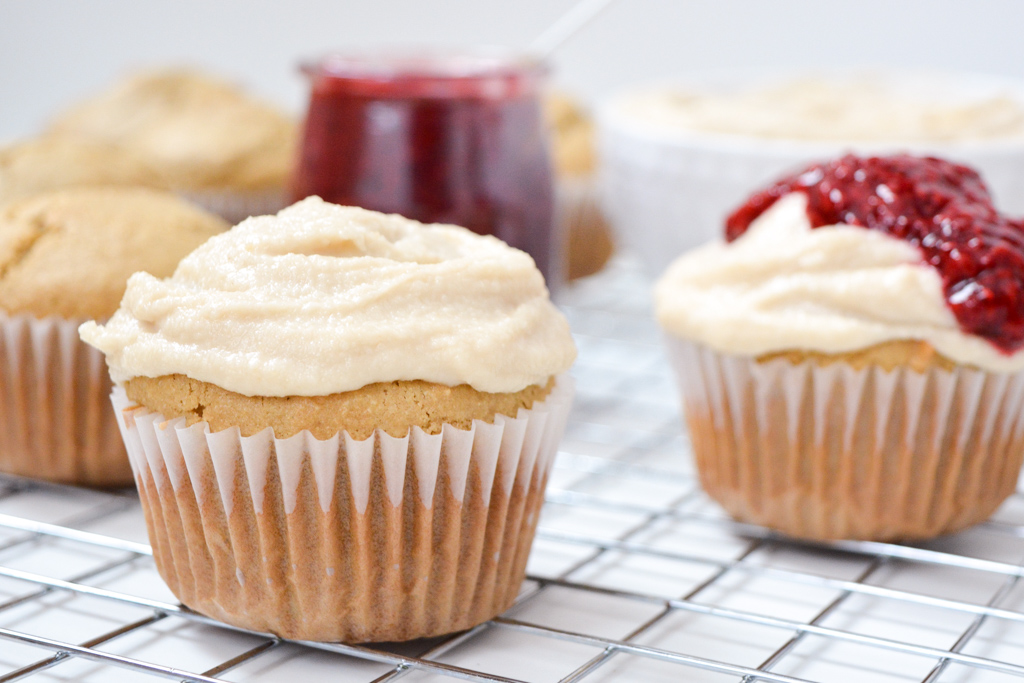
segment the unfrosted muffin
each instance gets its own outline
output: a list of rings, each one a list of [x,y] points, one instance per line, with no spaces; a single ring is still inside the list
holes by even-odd
[[[560,176],[573,177],[592,175],[598,166],[594,139],[595,132],[593,122],[578,103],[571,97],[562,92],[548,92],[543,101],[545,119],[553,133],[551,149],[552,161],[556,171]]]
[[[112,376],[120,384],[114,398],[139,487],[158,569],[178,598],[191,608],[235,625],[294,638],[356,642],[406,640],[470,628],[509,607],[523,578],[549,467],[566,420],[572,389],[565,373],[576,354],[566,321],[550,302],[541,276],[529,256],[495,239],[452,226],[427,226],[396,216],[327,204],[314,196],[272,216],[253,218],[211,240],[182,261],[172,278],[161,280],[141,273],[133,277],[119,311],[105,327],[91,323],[81,327],[82,338],[106,353]]]
[[[556,209],[559,234],[566,240],[567,276],[570,280],[596,273],[604,267],[614,251],[610,230],[598,204],[596,186],[597,158],[594,124],[578,103],[563,93],[551,92],[543,99],[544,114],[551,133],[551,154],[555,173]]]
[[[107,318],[116,310],[130,273],[143,269],[169,275],[181,257],[214,234],[229,227],[222,221],[164,192],[139,188],[79,188],[41,194],[9,203],[0,210],[0,412],[0,471],[68,483],[109,486],[131,484],[132,475],[107,398],[111,387],[101,354],[79,341],[76,328],[87,318]]]
[[[0,149],[0,205],[30,195],[72,187],[89,186],[139,186],[166,190],[167,185],[163,177],[140,157],[125,149],[106,142],[62,136],[37,138],[20,142]]]
[[[680,257],[657,284],[656,307],[679,378],[702,486],[735,517],[805,538],[914,539],[952,532],[987,518],[1015,488],[1024,450],[1019,418],[1024,391],[1024,225],[997,214],[979,177],[970,169],[937,159],[905,156],[865,158],[851,156],[813,166],[754,195],[727,220],[727,243],[713,243]]]
[[[298,132],[295,122],[277,109],[254,98],[231,84],[193,70],[172,69],[140,73],[123,79],[105,91],[59,114],[50,126],[50,134],[90,138],[115,144],[137,155],[158,170],[174,190],[233,223],[251,215],[275,211],[285,204],[285,188],[294,160]]]

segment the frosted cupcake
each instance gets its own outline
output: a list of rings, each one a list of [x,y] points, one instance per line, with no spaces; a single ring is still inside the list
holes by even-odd
[[[75,188],[35,195],[8,203],[0,211],[0,472],[69,483],[102,486],[130,485],[133,477],[108,400],[111,387],[101,353],[79,341],[77,327],[88,318],[109,318],[117,308],[130,274],[141,269],[169,276],[180,258],[211,236],[228,228],[227,223],[167,193],[139,188]]]
[[[297,123],[274,107],[257,100],[236,86],[199,72],[185,69],[166,69],[135,74],[122,80],[105,91],[60,113],[48,128],[50,136],[68,136],[101,141],[118,146],[137,156],[161,173],[166,183],[177,193],[235,224],[248,216],[274,212],[286,205],[286,184],[296,155]]]
[[[727,219],[726,243],[712,243],[679,257],[656,285],[656,307],[679,378],[702,486],[733,516],[804,538],[914,539],[952,532],[987,518],[1016,487],[1024,446],[1020,416],[1024,394],[1024,226],[998,214],[976,172],[941,160],[904,156],[864,159],[851,156],[811,167],[758,193]]]
[[[118,388],[114,398],[140,491],[158,570],[181,601],[193,609],[239,626],[293,638],[357,642],[406,640],[470,628],[509,607],[522,580],[547,477],[572,397],[567,371],[576,354],[567,323],[550,302],[541,276],[527,254],[455,226],[427,226],[396,216],[328,204],[311,197],[273,216],[251,218],[186,257],[172,278],[161,280],[143,273],[133,276],[119,312],[104,326],[89,323],[81,328],[82,338],[104,351]]]

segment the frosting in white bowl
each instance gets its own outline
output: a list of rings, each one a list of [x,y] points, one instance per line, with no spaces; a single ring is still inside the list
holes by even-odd
[[[1007,356],[982,337],[964,333],[946,303],[939,273],[924,261],[917,247],[883,233],[855,226],[837,225],[812,229],[806,213],[806,195],[796,192],[784,196],[752,223],[747,232],[731,243],[714,242],[686,253],[673,262],[655,288],[655,304],[659,322],[670,334],[701,343],[722,352],[751,356],[792,349],[837,353],[852,351],[895,340],[923,340],[954,362],[998,372],[1024,370],[1024,350]]]
[[[353,390],[378,381],[423,380],[449,385],[467,384],[482,392],[516,392],[567,370],[576,356],[567,320],[550,302],[543,278],[530,257],[498,240],[449,225],[424,225],[401,217],[334,205],[312,197],[274,215],[250,218],[224,234],[216,236],[184,258],[171,278],[159,279],[142,272],[131,276],[120,308],[104,326],[91,321],[80,328],[82,339],[104,352],[114,381],[179,373],[247,396],[317,396]]]
[[[621,114],[658,131],[677,132],[688,131],[776,140],[853,143],[889,143],[901,145],[956,142],[1024,140],[1024,108],[1019,83],[1014,90],[1002,89],[983,95],[961,96],[937,83],[919,93],[905,83],[895,83],[888,77],[866,74],[827,78],[807,77],[775,82],[768,80],[758,86],[722,91],[676,86],[650,87],[621,98],[616,104]]]

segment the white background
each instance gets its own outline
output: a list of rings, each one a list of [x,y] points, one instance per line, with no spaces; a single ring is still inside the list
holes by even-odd
[[[56,109],[98,89],[134,67],[182,63],[201,66],[242,83],[295,112],[301,112],[308,93],[295,67],[301,59],[331,50],[388,44],[451,45],[497,44],[522,48],[573,4],[575,0],[250,0],[246,2],[107,0],[0,0],[0,141],[33,135]],[[554,81],[592,102],[625,85],[715,68],[754,65],[789,66],[891,65],[980,71],[1024,77],[1024,1],[1006,0],[619,0],[554,56]]]

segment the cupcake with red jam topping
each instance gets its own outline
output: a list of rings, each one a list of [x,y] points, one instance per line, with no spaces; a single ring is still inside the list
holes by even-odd
[[[808,539],[918,539],[953,532],[985,519],[1015,490],[1024,451],[1024,421],[1020,420],[1024,390],[1024,224],[999,214],[977,172],[940,159],[901,156],[862,158],[850,156],[810,167],[755,194],[726,220],[726,242],[709,244],[677,258],[656,287],[656,309],[678,377],[702,485],[733,517]]]

